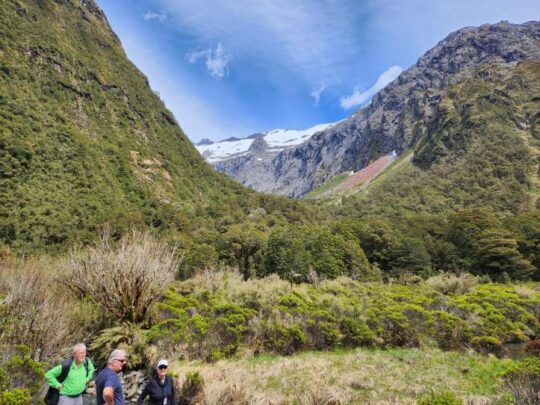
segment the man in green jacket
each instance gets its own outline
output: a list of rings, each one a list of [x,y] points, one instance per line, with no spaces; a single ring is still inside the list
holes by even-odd
[[[82,342],[73,346],[73,359],[69,362],[65,362],[54,367],[45,374],[45,378],[48,384],[59,391],[59,405],[83,405],[82,395],[86,388],[87,383],[92,379],[94,371],[94,367],[90,359],[86,359],[86,347]],[[67,376],[61,381],[57,378],[61,377],[63,367],[69,366]]]

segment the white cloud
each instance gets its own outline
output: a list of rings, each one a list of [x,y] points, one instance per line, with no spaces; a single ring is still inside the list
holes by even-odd
[[[201,59],[206,59],[205,63],[207,69],[212,76],[218,79],[221,79],[229,75],[228,65],[231,59],[231,55],[225,51],[221,43],[219,43],[214,51],[212,48],[206,50],[190,52],[186,56],[186,60],[190,63],[195,63]]]
[[[399,76],[399,75],[403,70],[403,68],[399,66],[393,66],[387,70],[380,75],[375,84],[366,91],[362,92],[357,88],[355,88],[352,94],[348,96],[340,98],[340,104],[343,109],[349,109],[353,107],[359,106],[365,103],[371,99],[377,92],[383,88],[392,81]]]
[[[321,84],[318,88],[313,90],[310,94],[310,95],[315,101],[315,106],[317,106],[319,105],[320,97],[323,91],[326,90],[327,86],[325,84],[321,83]]]
[[[162,12],[158,13],[154,12],[148,12],[144,15],[144,19],[148,21],[153,20],[157,20],[161,22],[164,22],[167,18],[167,17],[166,13]]]
[[[228,0],[157,0],[159,5],[168,11],[180,32],[189,32],[199,44],[217,43],[219,41],[225,44],[228,51],[240,60],[250,61],[258,68],[264,67],[268,74],[276,84],[283,85],[282,69],[286,69],[296,75],[295,80],[303,82],[307,86],[314,87],[322,81],[330,85],[347,77],[352,67],[348,61],[359,60],[357,22],[356,16],[363,11],[353,2],[347,2],[342,0],[322,2],[316,6],[309,0],[238,0],[232,2]]]

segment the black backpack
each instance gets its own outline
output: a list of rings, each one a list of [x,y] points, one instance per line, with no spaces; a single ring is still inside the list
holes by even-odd
[[[59,390],[50,386],[44,399],[46,405],[57,405],[59,401],[59,395],[60,397]],[[62,364],[62,369],[60,374],[57,378],[58,382],[63,382],[67,377],[71,366],[73,362],[73,358],[66,360]],[[83,362],[85,368],[87,377],[89,372],[88,363],[88,359],[85,359],[84,364]]]

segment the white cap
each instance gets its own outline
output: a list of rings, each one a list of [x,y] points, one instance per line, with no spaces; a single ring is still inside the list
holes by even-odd
[[[168,361],[166,359],[163,359],[159,360],[156,367],[160,368],[158,367],[162,366],[167,366],[168,368]]]

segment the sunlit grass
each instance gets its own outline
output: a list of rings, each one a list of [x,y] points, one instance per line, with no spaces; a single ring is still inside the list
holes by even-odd
[[[432,391],[450,390],[465,400],[475,398],[490,400],[500,399],[502,393],[498,391],[501,374],[513,364],[513,360],[482,356],[466,352],[445,352],[435,349],[402,349],[380,350],[369,349],[339,350],[325,352],[305,352],[294,356],[284,357],[264,354],[259,356],[237,358],[212,364],[197,362],[179,363],[176,369],[182,377],[189,371],[198,370],[205,380],[205,395],[210,404],[216,404],[221,392],[229,387],[242,387],[244,395],[257,399],[256,403],[271,403],[278,404],[305,403],[306,398],[332,397],[344,404],[377,403],[414,404],[419,396]]]

